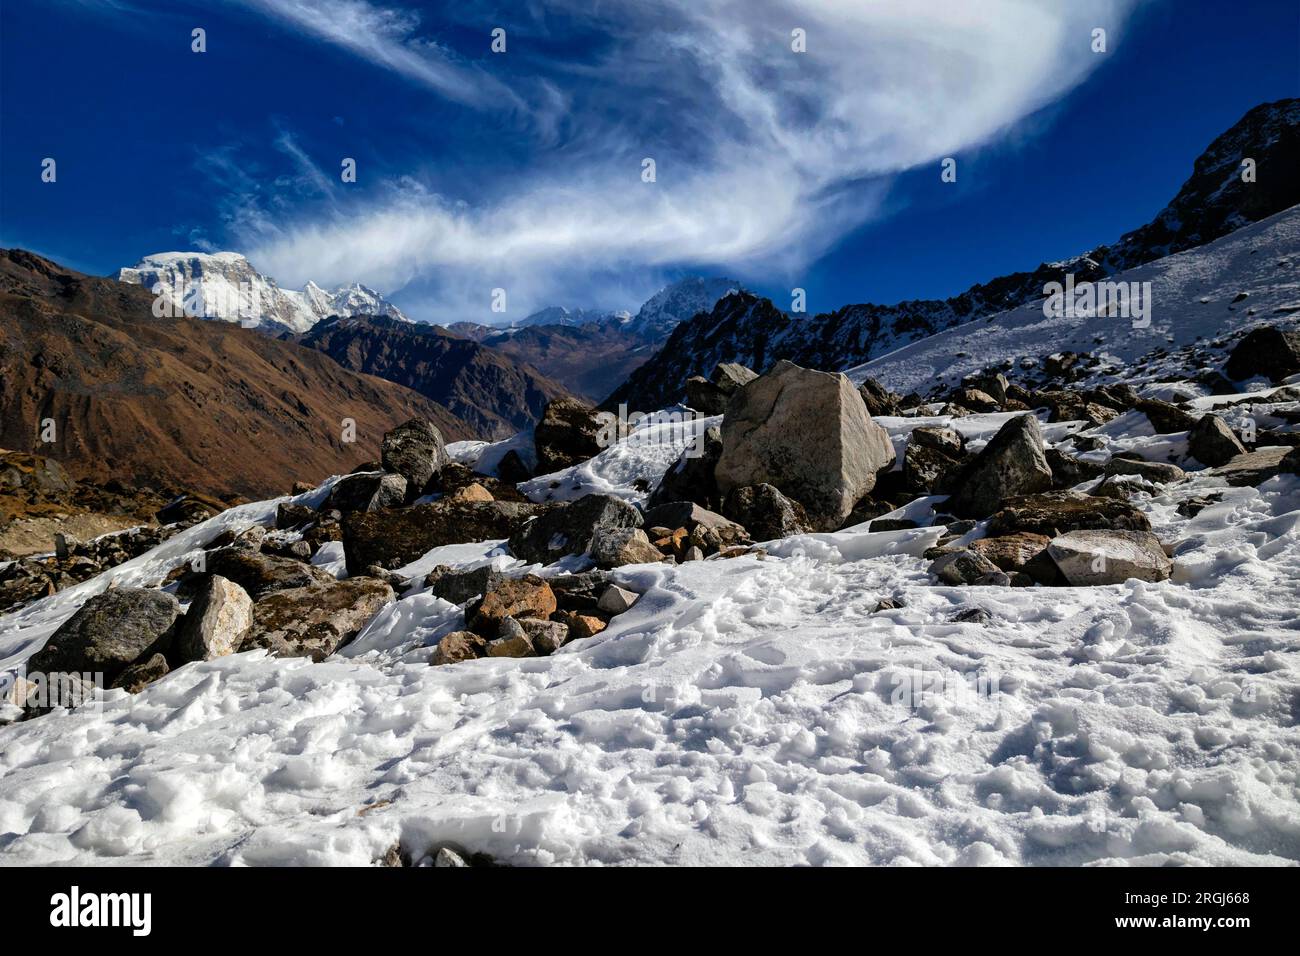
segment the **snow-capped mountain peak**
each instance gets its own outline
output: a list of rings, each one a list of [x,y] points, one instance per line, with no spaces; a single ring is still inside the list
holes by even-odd
[[[380,315],[409,322],[399,309],[374,290],[357,283],[328,291],[310,280],[300,291],[282,289],[274,279],[257,271],[242,254],[231,252],[203,253],[169,252],[145,256],[136,266],[120,269],[114,278],[156,290],[164,307],[161,314],[183,315],[234,322],[250,327],[303,332],[330,315]]]

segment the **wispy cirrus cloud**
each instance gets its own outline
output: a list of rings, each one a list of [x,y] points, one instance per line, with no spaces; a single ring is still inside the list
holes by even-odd
[[[310,274],[324,281],[360,280],[389,290],[419,282],[449,302],[483,302],[493,286],[521,290],[521,306],[545,303],[596,273],[625,283],[627,276],[680,265],[798,270],[876,212],[891,175],[981,146],[1068,91],[1105,60],[1090,49],[1091,30],[1100,25],[1116,38],[1135,0],[990,0],[976,5],[962,0],[806,0],[670,0],[654,5],[618,0],[598,5],[556,0],[542,13],[513,15],[510,68],[497,75],[455,64],[449,53],[417,40],[411,14],[355,0],[240,0],[478,110],[492,110],[508,87],[514,109],[552,112],[536,129],[535,158],[525,173],[482,184],[471,195],[441,194],[411,180],[352,205],[325,208],[240,237],[262,268],[295,281]],[[531,48],[528,38],[553,33],[557,19],[600,39],[598,55],[546,57]],[[447,21],[477,19],[485,36],[491,21],[477,4],[448,7]],[[641,182],[641,159],[656,158],[658,182]],[[806,30],[807,53],[791,51],[791,30]],[[560,134],[555,111],[564,108],[572,128]]]

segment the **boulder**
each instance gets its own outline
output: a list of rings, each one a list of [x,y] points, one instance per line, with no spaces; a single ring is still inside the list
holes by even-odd
[[[548,474],[590,459],[617,440],[617,419],[612,413],[599,411],[573,398],[559,398],[549,402],[533,432],[539,474]]]
[[[629,565],[661,562],[664,556],[650,541],[648,537],[641,528],[625,528],[602,529],[593,536],[589,550],[592,558],[601,569],[610,569]]]
[[[1300,330],[1290,330],[1269,326],[1261,326],[1252,330],[1234,347],[1224,367],[1224,373],[1230,380],[1241,381],[1262,376],[1276,383],[1300,371]]]
[[[138,693],[151,684],[165,676],[171,670],[163,653],[154,653],[148,659],[132,664],[125,668],[111,684],[111,688],[122,689],[132,694]]]
[[[1044,552],[1051,540],[1048,536],[1029,532],[1021,532],[997,537],[977,539],[969,545],[969,549],[988,559],[1001,571],[1010,573],[1024,570],[1030,562]]]
[[[1191,429],[1188,437],[1190,454],[1198,461],[1208,466],[1215,467],[1223,465],[1238,455],[1245,454],[1247,450],[1224,420],[1217,415],[1207,414],[1201,417]]]
[[[536,575],[528,574],[523,577],[498,581],[487,591],[478,606],[465,614],[471,630],[486,637],[496,637],[504,619],[522,617],[547,618],[557,610],[557,601],[554,593],[547,582]]]
[[[332,488],[325,507],[346,514],[354,512],[367,512],[399,507],[406,502],[407,482],[402,475],[373,472],[355,474],[343,477]]]
[[[966,408],[979,412],[996,412],[1000,403],[987,393],[977,388],[967,387],[956,390],[951,396],[949,400]]]
[[[207,519],[226,510],[226,504],[219,499],[200,494],[187,494],[176,497],[155,514],[155,519],[161,526],[176,523],[188,525]]]
[[[1154,483],[1170,483],[1180,481],[1187,476],[1179,466],[1165,462],[1151,462],[1135,457],[1116,456],[1107,461],[1103,468],[1105,475],[1135,475]]]
[[[201,583],[178,631],[175,645],[177,658],[186,661],[203,661],[232,654],[237,650],[253,622],[253,602],[243,587],[226,578],[213,573]]]
[[[955,429],[940,426],[922,425],[915,428],[909,433],[908,444],[933,449],[953,458],[958,458],[965,452],[965,438]]]
[[[640,595],[616,585],[610,585],[602,595],[598,603],[598,610],[614,615],[623,613],[632,607],[640,597]]]
[[[494,500],[492,493],[485,488],[482,484],[475,482],[458,489],[446,497],[450,501],[473,502],[485,502]]]
[[[1101,476],[1104,472],[1103,466],[1064,453],[1054,448],[1045,448],[1045,456],[1053,476],[1053,487],[1060,489],[1071,488],[1081,483],[1093,480]]]
[[[288,502],[281,502],[277,507],[275,527],[280,530],[287,530],[301,528],[314,523],[319,516],[316,510],[307,506]]]
[[[613,496],[590,494],[575,501],[557,505],[508,537],[511,554],[527,562],[547,564],[567,555],[587,553],[598,531],[640,527],[642,523],[640,512],[633,506]]]
[[[608,625],[608,616],[602,612],[592,611],[561,611],[556,618],[567,626],[567,640],[585,639],[603,631]]]
[[[886,431],[871,420],[864,403],[844,375],[808,370],[782,359],[771,371],[743,387],[731,400],[722,425],[723,452],[714,474],[722,494],[750,485],[769,484],[803,504],[814,526],[828,531],[838,528],[858,500],[874,488],[877,473],[893,463],[895,455]]]
[[[909,490],[925,494],[945,494],[950,492],[963,466],[959,459],[936,449],[910,441],[904,452],[903,479]]]
[[[1091,496],[1078,491],[1057,491],[1034,495],[1013,497],[1005,500],[1002,507],[990,520],[986,533],[991,537],[1023,532],[1042,534],[1052,537],[1074,530],[1118,530],[1151,531],[1151,526],[1146,516],[1125,501]]]
[[[719,546],[748,542],[750,538],[744,526],[716,512],[707,509],[692,501],[678,501],[665,503],[648,509],[643,516],[643,524],[648,528],[684,529],[689,533],[698,528],[705,528],[720,541]]]
[[[719,508],[721,501],[715,475],[716,465],[722,454],[721,430],[716,425],[706,429],[696,445],[687,448],[673,465],[668,468],[649,498],[650,506],[685,500],[695,502],[707,508]]]
[[[381,462],[384,471],[402,476],[406,484],[406,491],[412,500],[423,494],[431,480],[448,461],[443,437],[435,425],[422,418],[414,418],[385,433],[381,447]]]
[[[439,642],[431,659],[431,665],[440,665],[456,663],[481,657],[486,655],[488,641],[481,636],[469,631],[456,631],[444,636]]]
[[[562,647],[568,639],[569,626],[562,621],[533,618],[518,618],[517,622],[527,636],[532,646],[539,654],[548,655]]]
[[[527,631],[514,618],[508,617],[501,622],[498,636],[487,644],[486,655],[491,657],[522,658],[536,656],[537,652]]]
[[[1023,414],[1008,420],[994,437],[956,479],[957,489],[944,508],[959,517],[979,518],[995,512],[1004,498],[1032,494],[1052,487],[1052,472],[1046,460],[1039,424],[1032,414]]]
[[[497,501],[478,503],[442,500],[399,510],[375,512],[356,512],[343,516],[341,536],[349,574],[360,574],[371,564],[390,569],[398,568],[420,557],[433,548],[452,544],[509,538],[531,518],[544,513],[553,506]]]
[[[1223,465],[1210,470],[1207,474],[1224,478],[1230,486],[1257,486],[1263,482],[1286,471],[1294,474],[1296,460],[1300,458],[1295,449],[1284,447],[1269,447],[1236,456]]]
[[[964,380],[965,385],[983,392],[989,396],[996,402],[1000,404],[1007,400],[1009,383],[1006,377],[1000,372],[989,372],[972,376]]]
[[[502,573],[489,566],[484,566],[467,570],[458,570],[443,566],[437,566],[426,575],[425,584],[435,596],[456,605],[462,605],[482,596],[505,579]]]
[[[181,611],[174,596],[161,591],[139,588],[115,588],[91,597],[49,637],[45,645],[27,661],[28,674],[100,673],[110,685],[130,664],[150,659],[154,654],[168,652],[173,640],[173,625]]]
[[[241,587],[255,602],[272,592],[330,583],[334,578],[322,569],[292,559],[234,548],[225,548],[206,554],[206,571],[225,578]]]
[[[240,646],[241,652],[263,647],[276,657],[309,657],[318,663],[351,641],[383,607],[394,600],[394,590],[385,582],[366,577],[354,577],[344,580],[275,592],[257,601],[253,609],[253,624]]]
[[[1153,534],[1143,531],[1096,531],[1082,530],[1069,532],[1054,538],[1048,546],[1047,552],[1070,586],[1083,586],[1117,584],[1133,578],[1153,582],[1168,579],[1172,571],[1172,563]]]
[[[741,524],[753,540],[766,541],[812,532],[812,524],[800,503],[787,498],[773,485],[762,483],[755,485],[735,488],[727,496],[723,505],[723,515]],[[724,546],[742,543],[738,540],[726,542]]]
[[[575,574],[562,574],[549,578],[548,582],[556,596],[559,609],[586,612],[596,608],[601,595],[610,582],[612,576],[608,571],[598,570],[591,570]]]
[[[929,573],[937,577],[941,582],[951,585],[965,585],[974,584],[987,574],[999,572],[998,567],[986,557],[976,551],[969,549],[963,549],[939,556],[930,566]]]
[[[1156,433],[1167,434],[1188,431],[1196,424],[1196,417],[1175,405],[1158,399],[1141,399],[1135,404],[1135,408],[1146,415]]]
[[[870,416],[899,416],[902,411],[902,399],[876,380],[869,377],[864,379],[859,387],[858,391]]]

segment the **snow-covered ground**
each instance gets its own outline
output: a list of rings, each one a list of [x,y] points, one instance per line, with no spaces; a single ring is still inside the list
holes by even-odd
[[[112,690],[100,709],[50,715],[0,729],[0,861],[14,863],[370,864],[397,840],[415,853],[446,840],[515,864],[1282,864],[1300,861],[1300,678],[1300,477],[1277,477],[1256,488],[1223,488],[1220,480],[1203,475],[1138,500],[1176,556],[1174,580],[1090,588],[959,588],[931,584],[922,555],[941,529],[871,533],[861,527],[771,543],[768,556],[620,569],[619,581],[644,595],[605,632],[540,659],[485,659],[436,668],[427,664],[436,638],[463,625],[462,612],[417,586],[378,615],[356,642],[322,664],[248,653],[183,667],[135,696]],[[174,537],[153,552],[0,620],[0,668],[15,668],[90,594],[106,586],[152,583],[224,528],[273,518],[275,501],[240,507]],[[567,475],[639,498],[631,482],[664,467],[658,444],[607,451],[608,464]],[[432,565],[516,564],[495,542],[438,549],[403,570],[418,577]],[[1178,502],[1214,486],[1224,497],[1189,520],[1175,513]],[[953,420],[977,444],[995,432],[1005,415]],[[898,443],[921,419],[881,419]],[[951,620],[973,606],[989,612],[986,624]],[[1048,440],[1062,440],[1077,424],[1047,425]],[[924,499],[907,510],[922,518],[939,499]],[[1132,439],[1111,427],[1112,451]],[[874,610],[884,597],[903,603],[897,610]],[[326,486],[300,500],[321,501]]]

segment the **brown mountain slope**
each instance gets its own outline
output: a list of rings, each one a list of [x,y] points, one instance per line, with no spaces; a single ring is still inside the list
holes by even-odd
[[[73,272],[23,250],[0,250],[0,447],[36,452],[58,459],[76,476],[220,494],[233,492],[257,497],[286,492],[294,480],[316,481],[376,458],[384,429],[420,414],[434,422],[449,441],[472,437],[469,427],[444,407],[397,385],[344,369],[323,354],[222,322],[152,316],[152,294],[140,287]],[[41,442],[41,421],[54,419],[55,442]],[[343,442],[343,419],[355,420],[355,442]]]
[[[568,395],[568,391],[530,366],[440,327],[376,316],[332,317],[293,339],[303,345],[320,350],[345,367],[404,385],[442,404],[475,429],[482,438],[503,439],[535,423],[549,400]]]

